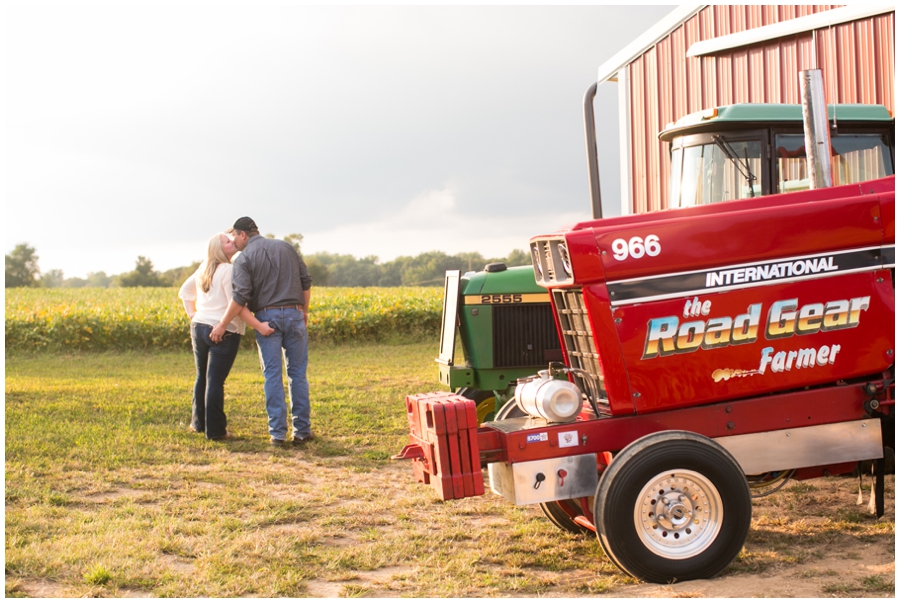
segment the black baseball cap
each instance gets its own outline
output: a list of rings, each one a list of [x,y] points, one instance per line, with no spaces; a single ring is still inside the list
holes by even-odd
[[[246,232],[255,231],[259,230],[254,220],[249,217],[244,216],[236,220],[232,228],[227,231],[229,233],[238,230]]]

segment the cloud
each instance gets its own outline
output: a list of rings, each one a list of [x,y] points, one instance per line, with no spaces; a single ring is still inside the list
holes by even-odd
[[[544,213],[510,216],[502,220],[480,220],[478,214],[465,213],[459,210],[455,191],[450,187],[423,192],[410,201],[398,212],[367,223],[345,224],[329,229],[304,233],[303,251],[307,254],[322,252],[348,254],[360,257],[372,254],[372,250],[379,250],[380,261],[388,261],[402,255],[412,256],[429,251],[443,251],[450,254],[477,251],[488,257],[503,257],[515,249],[526,250],[531,237],[555,231],[568,224],[589,219],[589,212]]]
[[[203,260],[206,252],[206,242],[202,240],[129,244],[110,244],[100,240],[85,246],[75,248],[64,241],[58,241],[57,244],[37,247],[40,268],[43,273],[53,269],[62,269],[66,278],[78,277],[83,278],[90,272],[105,272],[108,276],[134,270],[137,257],[142,256],[149,258],[153,264],[155,270],[161,271],[189,265],[193,262]]]
[[[428,228],[433,224],[435,217],[441,218],[453,214],[456,207],[455,193],[447,187],[442,189],[429,191],[417,197],[400,210],[397,216],[390,220],[404,227],[421,228]]]
[[[274,3],[208,5],[191,1],[172,4],[59,5],[49,12],[39,3],[13,3],[6,16],[11,57],[6,74],[5,221],[14,226],[6,250],[23,240],[37,249],[42,269],[62,268],[68,276],[132,270],[137,255],[148,256],[159,270],[185,265],[203,255],[206,238],[242,215],[251,215],[266,234],[304,233],[306,250],[389,258],[432,250],[473,251],[499,256],[526,245],[530,237],[587,216],[589,209],[581,102],[598,66],[672,8],[655,6],[326,7]],[[616,205],[618,152],[616,84],[603,85],[595,104],[601,130],[600,169],[605,203]]]

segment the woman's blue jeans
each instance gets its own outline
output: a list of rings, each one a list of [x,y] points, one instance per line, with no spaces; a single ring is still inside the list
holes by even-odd
[[[222,341],[218,343],[213,342],[210,337],[213,326],[199,323],[191,323],[192,345],[195,357],[196,375],[192,405],[192,414],[191,425],[197,432],[205,433],[208,439],[218,439],[225,436],[227,423],[224,407],[224,384],[235,360],[241,340],[241,334],[226,332]]]

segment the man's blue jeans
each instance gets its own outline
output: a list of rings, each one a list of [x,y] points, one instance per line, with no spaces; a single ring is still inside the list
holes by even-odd
[[[192,407],[191,425],[197,432],[206,434],[208,439],[218,439],[226,436],[226,416],[224,410],[224,385],[236,357],[242,336],[232,332],[226,332],[222,341],[218,343],[211,341],[210,336],[213,326],[192,322],[191,327],[192,345],[195,357],[196,374]]]
[[[286,366],[289,384],[294,438],[307,438],[310,434],[310,411],[309,386],[306,375],[308,362],[308,336],[303,312],[295,308],[275,308],[256,311],[255,316],[259,321],[268,323],[275,331],[267,337],[256,335],[263,375],[265,379],[265,395],[270,437],[286,441],[288,432],[287,412],[283,382],[282,357]]]

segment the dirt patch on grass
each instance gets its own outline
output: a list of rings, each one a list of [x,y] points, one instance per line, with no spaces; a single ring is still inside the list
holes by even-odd
[[[368,597],[388,597],[397,596],[391,587],[399,587],[398,578],[402,581],[408,573],[415,571],[413,567],[396,566],[398,567],[386,567],[370,571],[360,571],[348,577],[331,581],[313,580],[307,584],[310,596],[322,598],[329,598],[364,595]]]
[[[111,491],[98,493],[90,495],[84,496],[84,501],[91,503],[102,504],[107,503],[125,498],[139,498],[149,493],[144,491],[128,488],[119,488]]]
[[[21,597],[66,599],[105,596],[103,597],[134,598],[153,598],[154,594],[149,591],[138,589],[128,589],[128,588],[109,590],[94,586],[84,586],[74,587],[64,586],[48,580],[24,580],[6,584],[6,591],[8,595]]]
[[[65,588],[60,585],[46,580],[20,580],[13,584],[7,584],[7,590],[13,588],[12,592],[22,594],[34,598],[61,598],[66,596]]]
[[[337,598],[341,596],[346,583],[342,582],[328,582],[316,579],[308,582],[307,585],[309,596],[319,598]]]
[[[178,574],[185,575],[191,574],[195,571],[195,567],[193,563],[185,561],[174,555],[163,555],[163,558],[166,562],[169,568],[174,572]]]
[[[644,584],[621,587],[614,596],[626,597],[736,597],[741,596],[775,598],[815,598],[831,596],[845,590],[847,596],[868,597],[893,597],[894,563],[878,564],[885,557],[886,551],[862,550],[858,547],[852,547],[844,554],[861,555],[865,558],[854,562],[839,558],[825,558],[803,563],[778,565],[758,574],[746,575],[728,573],[712,580],[701,580],[663,586]],[[867,592],[867,580],[875,576],[883,577],[886,588]]]
[[[151,592],[142,590],[128,589],[120,589],[116,591],[115,596],[125,598],[153,598],[156,596]]]

